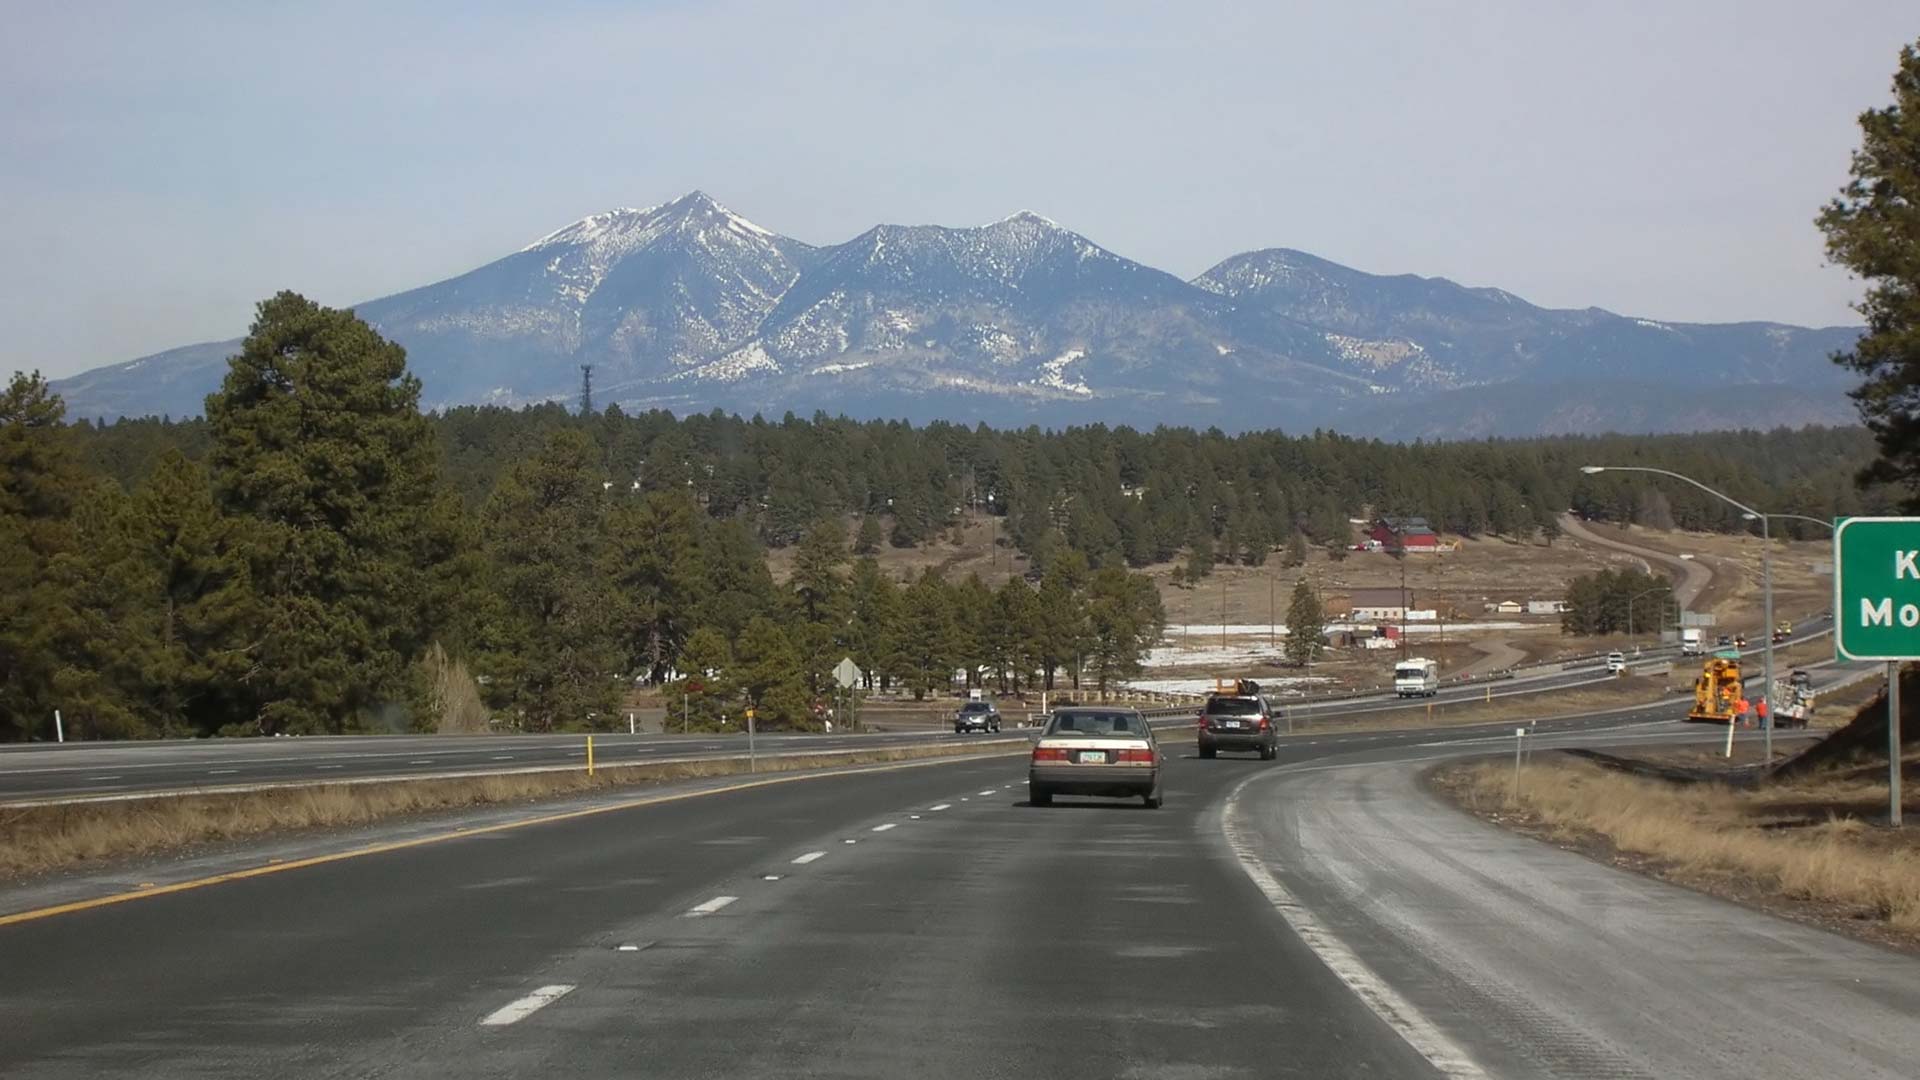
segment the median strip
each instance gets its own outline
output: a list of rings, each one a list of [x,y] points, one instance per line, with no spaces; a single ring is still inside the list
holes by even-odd
[[[394,778],[339,780],[285,786],[270,785],[219,792],[0,806],[0,880],[122,857],[155,854],[198,844],[252,838],[295,829],[366,825],[397,816],[615,790],[638,785],[750,775],[747,758],[727,756],[601,767],[590,777],[581,768],[549,767],[481,774],[452,774],[416,779]],[[1009,740],[1003,745],[975,742],[965,746],[926,744],[760,756],[759,773],[786,773],[785,780],[841,774],[849,767],[992,758],[1025,750],[1025,740]],[[774,781],[769,778],[735,785],[726,791]],[[643,805],[658,798],[626,801],[615,806]]]

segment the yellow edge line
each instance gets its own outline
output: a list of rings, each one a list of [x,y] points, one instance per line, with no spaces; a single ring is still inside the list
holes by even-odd
[[[1015,750],[996,754],[958,755],[817,772],[806,771],[701,790],[663,794],[606,805],[471,828],[459,828],[449,832],[384,843],[283,862],[271,863],[236,871],[9,914],[0,916],[0,927],[274,874],[451,840],[564,821],[665,803],[823,777],[938,765],[979,758],[1010,756]]]

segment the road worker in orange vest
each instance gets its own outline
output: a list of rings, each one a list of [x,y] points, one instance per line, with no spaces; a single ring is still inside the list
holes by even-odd
[[[1749,726],[1751,711],[1751,705],[1746,696],[1742,695],[1735,701],[1735,714],[1734,721],[1737,726],[1743,728]]]
[[[1764,729],[1770,726],[1770,709],[1767,698],[1763,697],[1756,702],[1757,726]]]

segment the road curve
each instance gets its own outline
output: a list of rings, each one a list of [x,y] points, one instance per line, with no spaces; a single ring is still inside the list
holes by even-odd
[[[1289,894],[1306,920],[1357,958],[1363,976],[1390,984],[1472,1067],[1459,1075],[1735,1078],[1900,1078],[1913,1076],[1920,1049],[1920,961],[1610,867],[1454,812],[1423,788],[1417,767],[1394,756],[1268,773],[1249,782],[1225,810],[1230,830]]]
[[[1575,515],[1563,514],[1560,519],[1562,530],[1565,534],[1583,542],[1633,555],[1644,560],[1660,563],[1677,570],[1680,575],[1673,587],[1673,594],[1681,610],[1690,610],[1694,601],[1712,581],[1713,570],[1698,559],[1684,559],[1676,555],[1600,536],[1591,530]]]
[[[267,864],[265,851],[243,848],[190,868],[156,861],[124,902],[19,917],[27,889],[0,890],[0,998],[0,1076],[372,1076],[1083,1077],[1637,1075],[1617,1033],[1634,1006],[1678,1009],[1682,987],[1716,995],[1709,1035],[1752,1039],[1751,1076],[1846,1065],[1825,1075],[1871,1076],[1912,1033],[1869,1036],[1840,1014],[1907,1007],[1920,963],[1880,959],[1845,942],[1605,870],[1520,861],[1534,900],[1483,880],[1485,850],[1526,844],[1420,804],[1409,815],[1391,777],[1435,756],[1503,750],[1502,727],[1290,738],[1277,765],[1242,757],[1200,762],[1186,739],[1170,737],[1166,809],[1068,799],[1050,810],[1024,805],[1019,758],[934,764],[746,786],[641,806],[540,821],[541,807],[378,827],[356,845],[399,829],[416,843],[322,862]],[[1758,1006],[1650,952],[1691,924],[1701,938],[1751,952],[1735,969],[1749,988],[1791,983],[1803,1047],[1767,1034],[1789,1005]],[[1547,739],[1697,739],[1666,708],[1541,723]],[[1330,956],[1327,937],[1302,933],[1244,861],[1247,853],[1307,903],[1360,967]],[[1857,1001],[1823,982],[1834,967],[1797,968],[1811,943],[1863,964]],[[1420,913],[1427,940],[1368,931],[1385,913]],[[1547,961],[1515,948],[1550,915],[1562,928]],[[1612,947],[1643,925],[1660,935],[1641,948],[1570,950],[1583,932]],[[1394,963],[1410,939],[1444,959],[1444,973]],[[59,884],[69,897],[129,880],[123,870]],[[1659,1033],[1643,1060],[1700,1063]],[[1430,841],[1420,864],[1382,836],[1397,833]],[[1536,1008],[1502,987],[1561,995]],[[1315,892],[1316,859],[1344,892]],[[1256,840],[1242,851],[1228,847],[1227,825]],[[1554,893],[1539,875],[1576,882]],[[1852,1060],[1838,1047],[1858,1033]]]

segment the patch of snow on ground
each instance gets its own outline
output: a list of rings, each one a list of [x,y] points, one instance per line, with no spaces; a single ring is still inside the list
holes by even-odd
[[[1215,689],[1215,680],[1211,678],[1169,678],[1133,680],[1126,682],[1127,687],[1140,691],[1174,693],[1206,693]],[[1284,692],[1303,693],[1311,687],[1336,682],[1333,678],[1316,676],[1275,678],[1262,676],[1257,679],[1264,691],[1276,688]]]
[[[1661,330],[1672,331],[1672,327],[1660,322],[1651,320],[1637,318],[1633,321],[1640,326]]]
[[[1409,634],[1434,634],[1442,630],[1469,633],[1485,631],[1506,631],[1538,629],[1547,624],[1500,621],[1474,622],[1456,621],[1442,624],[1438,622],[1410,622],[1406,628]],[[1221,624],[1172,624],[1165,629],[1166,637],[1210,637],[1217,640],[1223,632]],[[1379,625],[1399,625],[1393,620],[1360,623],[1340,621],[1326,623],[1327,632],[1368,631]],[[1227,624],[1224,632],[1230,636],[1266,636],[1269,632],[1269,624]],[[1278,635],[1285,636],[1288,631],[1283,623],[1277,627]]]
[[[1085,382],[1077,379],[1068,379],[1064,373],[1067,366],[1087,356],[1085,349],[1069,349],[1058,356],[1042,365],[1042,375],[1034,381],[1038,385],[1084,396],[1091,396],[1092,392]]]
[[[859,370],[872,366],[871,360],[852,363],[832,363],[824,364],[812,369],[808,374],[815,375],[820,375],[841,373]]]

